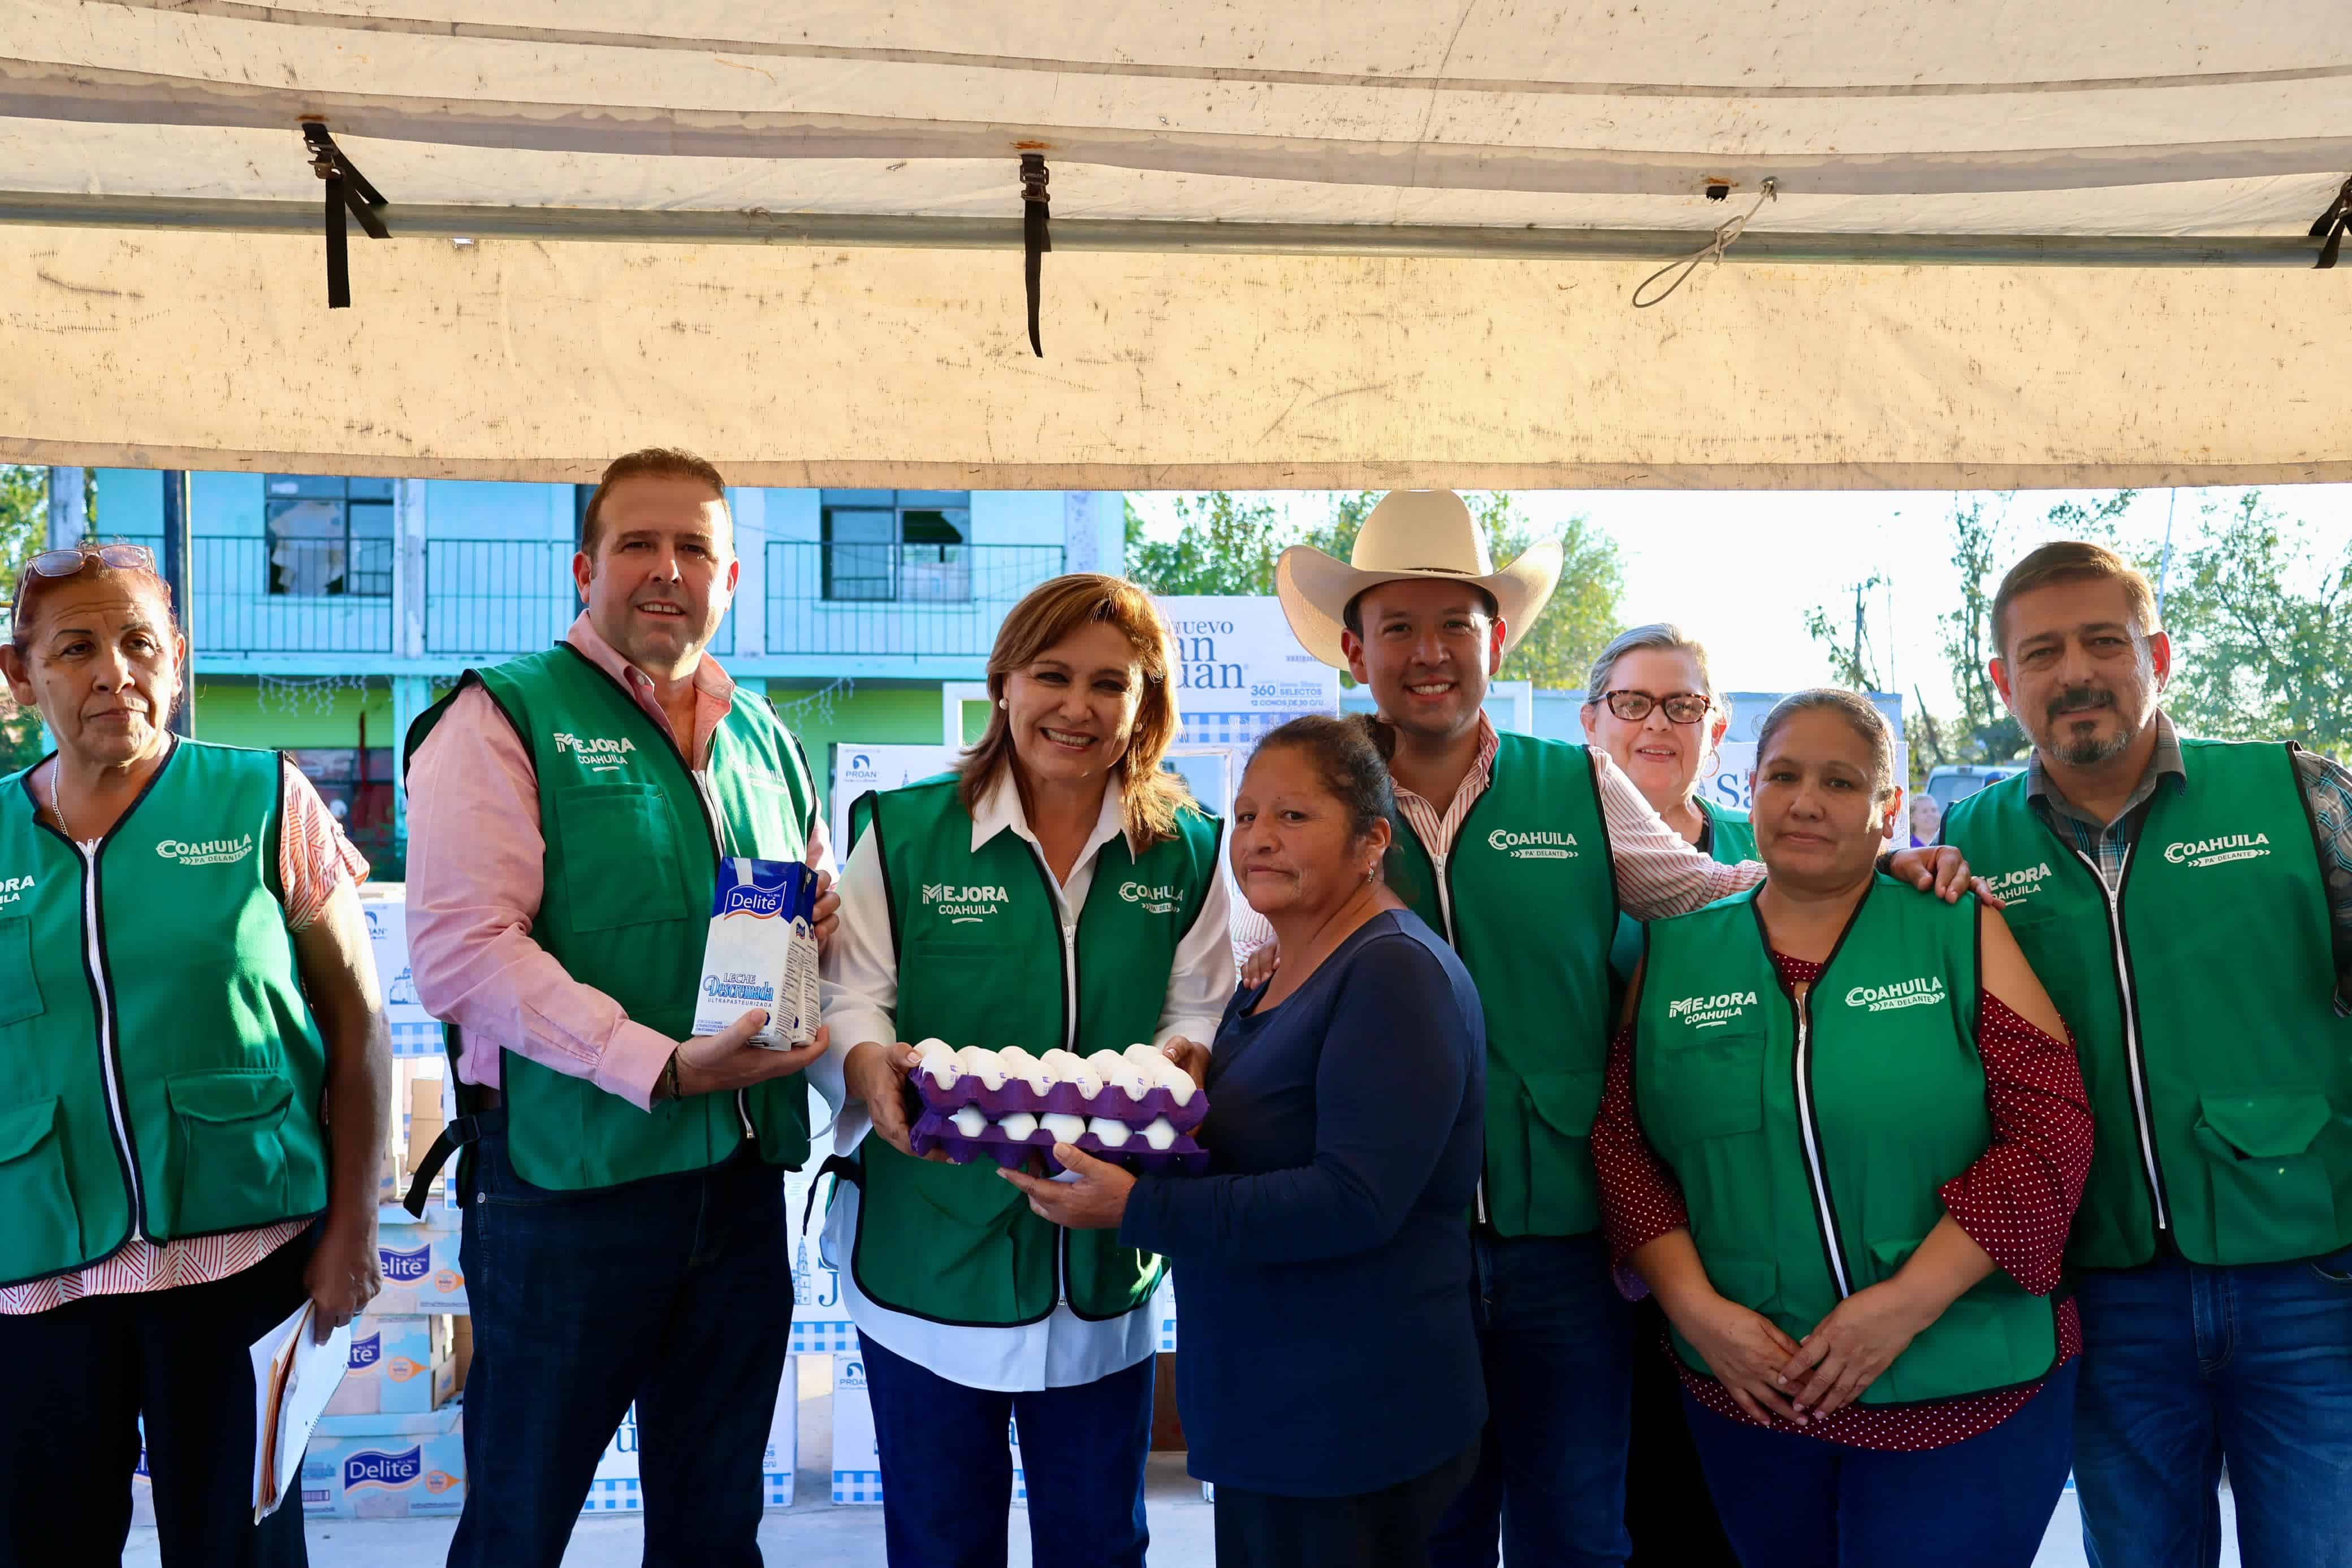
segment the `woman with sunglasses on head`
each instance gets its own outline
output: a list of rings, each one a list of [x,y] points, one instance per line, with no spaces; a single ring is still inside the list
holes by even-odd
[[[1756,858],[1756,841],[1746,812],[1720,804],[1700,789],[1731,719],[1728,703],[1715,692],[1705,645],[1675,623],[1650,623],[1622,632],[1594,660],[1581,717],[1587,743],[1606,752],[1669,827],[1719,863],[1735,864]],[[1684,1416],[1678,1380],[1664,1347],[1664,1321],[1654,1299],[1637,1303],[1632,1422],[1626,1483],[1626,1528],[1633,1543],[1632,1568],[1658,1564],[1699,1568],[1735,1562],[1714,1512]],[[1621,988],[1637,967],[1642,951],[1642,923],[1621,914],[1610,958]]]
[[[299,1502],[254,1523],[254,1343],[309,1301],[319,1340],[356,1317],[379,1289],[374,1212],[389,1101],[390,1053],[356,882],[366,869],[311,787],[280,755],[174,738],[168,718],[183,694],[187,643],[146,549],[88,544],[37,555],[23,570],[1,668],[18,704],[39,710],[58,751],[0,782],[0,1358],[10,1382],[0,1409],[0,1566],[119,1562],[130,1522],[130,1481],[143,1439],[165,1564],[290,1564],[306,1561]]]
[[[2023,1568],[2033,1560],[2067,1474],[2080,1331],[2074,1303],[2053,1301],[2066,1236],[2090,1166],[2092,1118],[2068,1032],[1997,908],[1906,898],[1874,863],[1902,816],[1892,731],[1865,697],[1820,688],[1784,698],[1761,725],[1752,817],[1767,876],[1759,889],[1649,926],[1624,1029],[1612,1043],[1593,1145],[1612,1260],[1640,1274],[1669,1318],[1686,1415],[1723,1526],[1746,1568],[1821,1568],[1898,1562],[1918,1568]]]

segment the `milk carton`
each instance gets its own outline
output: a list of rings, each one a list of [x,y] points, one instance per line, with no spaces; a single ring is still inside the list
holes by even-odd
[[[814,1040],[819,1023],[817,948],[813,928],[816,873],[799,862],[727,857],[719,864],[692,1031],[698,1036],[718,1033],[751,1009],[767,1011],[770,1021],[751,1040],[766,1049],[789,1050]]]

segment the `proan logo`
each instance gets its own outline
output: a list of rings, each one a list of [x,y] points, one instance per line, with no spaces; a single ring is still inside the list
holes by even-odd
[[[1724,1026],[1739,1019],[1748,1008],[1758,1004],[1758,994],[1751,990],[1683,998],[1671,1000],[1668,1011],[1669,1019],[1696,1030]]]
[[[1002,885],[964,885],[941,883],[922,885],[922,902],[934,914],[944,917],[953,924],[978,923],[997,913],[1009,900],[1009,892]]]
[[[552,737],[558,755],[571,754],[587,769],[593,771],[614,771],[625,766],[630,754],[635,750],[633,741],[626,737],[582,737],[559,731]]]
[[[1487,835],[1487,841],[1491,849],[1517,859],[1565,859],[1579,858],[1578,841],[1572,833],[1550,831],[1517,832],[1496,828]]]
[[[2237,834],[2196,841],[2174,842],[2167,846],[2163,857],[2172,864],[2203,867],[2263,857],[2271,852],[2267,834],[2259,832],[2252,835]]]
[[[0,907],[17,902],[35,887],[35,880],[31,875],[0,878]]]
[[[155,846],[158,855],[184,866],[227,864],[241,862],[253,852],[255,838],[248,834],[237,840],[211,840],[196,841],[163,840]]]
[[[2053,874],[2051,866],[2045,862],[2031,867],[1991,874],[1985,879],[1990,891],[2006,904],[2012,905],[2029,901]]]
[[[1178,890],[1171,886],[1159,886],[1134,882],[1122,883],[1119,891],[1122,900],[1129,904],[1139,904],[1150,913],[1162,915],[1173,913],[1177,907]]]
[[[1942,977],[1921,977],[1881,987],[1856,986],[1848,992],[1844,1001],[1850,1008],[1864,1008],[1874,1012],[1943,1003],[1947,998],[1947,990]]]

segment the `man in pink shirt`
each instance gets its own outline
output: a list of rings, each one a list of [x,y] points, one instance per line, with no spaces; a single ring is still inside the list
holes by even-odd
[[[444,1144],[465,1148],[455,1180],[466,1208],[462,1249],[477,1347],[467,1390],[467,1498],[448,1561],[509,1568],[558,1564],[606,1441],[635,1402],[648,1563],[757,1563],[762,1453],[785,1354],[793,1296],[781,1176],[809,1151],[804,1068],[826,1044],[772,1051],[751,1042],[767,1017],[753,1011],[718,1035],[688,1039],[719,858],[804,860],[820,870],[819,938],[837,908],[817,789],[801,745],[761,697],[740,690],[704,651],[727,612],[739,571],[721,476],[691,454],[650,448],[615,460],[589,503],[572,570],[586,611],[555,648],[467,674],[409,733],[409,933],[419,999],[447,1025],[462,1113]]]

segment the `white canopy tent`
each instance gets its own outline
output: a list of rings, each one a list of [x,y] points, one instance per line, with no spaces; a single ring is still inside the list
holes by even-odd
[[[744,483],[1108,487],[1391,486],[1978,486],[2218,483],[2352,478],[2352,402],[2341,373],[2352,274],[2315,273],[2312,227],[2352,175],[2352,43],[2341,7],[2299,0],[1967,0],[1904,8],[1854,0],[1773,8],[1701,0],[1601,4],[1102,6],[1052,0],[772,5],[740,0],[9,0],[0,33],[0,458],[574,480],[652,439],[696,446]],[[309,120],[383,193],[390,240],[351,237],[351,310],[326,308],[320,190],[300,128]],[[1031,357],[1024,316],[1022,154],[1049,168],[1053,253],[1043,259],[1043,361]],[[1635,285],[1753,208],[1752,225],[1658,308],[1633,308]]]

